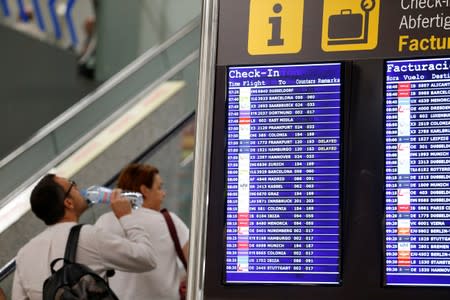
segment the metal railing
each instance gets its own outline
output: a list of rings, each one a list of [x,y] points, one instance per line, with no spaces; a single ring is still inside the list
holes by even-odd
[[[16,265],[15,258],[12,259],[0,269],[0,282],[4,280],[7,277],[13,272],[14,272]]]
[[[197,124],[195,154],[193,192],[191,222],[190,248],[188,276],[187,300],[203,299],[205,257],[206,245],[206,235],[207,231],[206,227],[209,196],[209,191],[211,143],[212,130],[214,89],[218,26],[219,4],[217,0],[203,1],[202,34],[200,52],[199,89],[197,108]]]

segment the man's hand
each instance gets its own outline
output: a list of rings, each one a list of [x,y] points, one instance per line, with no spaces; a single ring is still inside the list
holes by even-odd
[[[132,210],[130,201],[126,198],[121,196],[121,189],[114,189],[111,196],[111,207],[115,215],[118,219],[126,215],[131,214],[131,210]]]

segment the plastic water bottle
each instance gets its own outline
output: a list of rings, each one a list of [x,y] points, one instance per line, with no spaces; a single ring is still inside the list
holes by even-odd
[[[87,201],[89,206],[96,204],[109,204],[111,200],[112,189],[107,188],[102,186],[93,186],[83,189],[80,191],[82,195]],[[130,200],[132,208],[135,209],[142,207],[143,202],[143,198],[142,194],[137,192],[124,191],[120,194],[124,197]]]

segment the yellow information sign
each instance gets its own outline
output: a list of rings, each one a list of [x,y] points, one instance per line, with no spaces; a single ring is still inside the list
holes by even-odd
[[[321,45],[323,50],[327,52],[342,51],[367,50],[371,50],[377,48],[378,38],[379,17],[380,5],[380,0],[324,0],[322,30],[322,38]]]
[[[304,0],[250,0],[249,28],[248,33],[248,51],[250,55],[285,54],[296,53],[300,52],[302,45],[302,39]]]

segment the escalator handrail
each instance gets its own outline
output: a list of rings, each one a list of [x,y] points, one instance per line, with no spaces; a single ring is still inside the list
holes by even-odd
[[[1,282],[7,277],[15,270],[16,266],[16,264],[15,257],[12,259],[7,263],[0,269],[0,282]]]
[[[141,161],[150,153],[157,149],[167,141],[170,137],[187,123],[195,117],[195,110],[189,113],[185,116],[173,126],[166,131],[162,136],[146,149],[143,153],[133,160],[133,162],[137,162]],[[0,283],[13,272],[15,271],[16,265],[15,258],[12,259],[0,269]],[[105,186],[109,186],[116,181],[119,175],[119,172],[104,184]]]
[[[164,42],[157,46],[151,48],[128,65],[97,88],[93,93],[86,96],[41,129],[26,142],[8,155],[0,160],[0,168],[5,166],[25,152],[76,115],[85,108],[93,103],[139,69],[175,43],[194,30],[200,25],[200,17],[197,17],[190,22]]]

